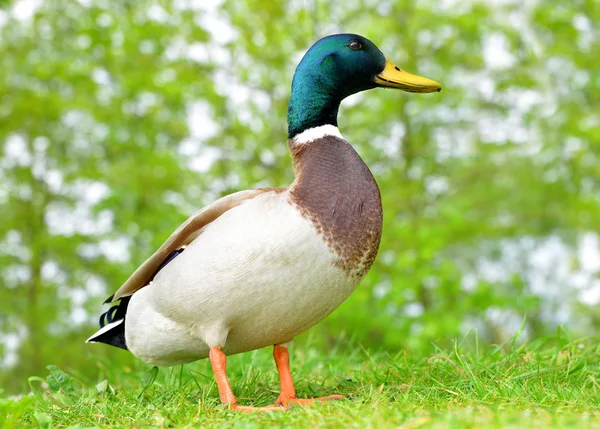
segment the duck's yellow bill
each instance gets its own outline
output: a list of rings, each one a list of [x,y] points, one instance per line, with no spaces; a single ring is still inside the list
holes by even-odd
[[[428,93],[437,91],[437,92],[441,91],[441,84],[430,79],[414,75],[401,70],[388,59],[384,70],[375,77],[375,83],[382,87],[396,88],[404,91],[418,93]]]

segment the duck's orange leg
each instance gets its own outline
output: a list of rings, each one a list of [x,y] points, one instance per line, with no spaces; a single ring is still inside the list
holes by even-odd
[[[280,406],[256,407],[248,406],[242,406],[238,405],[228,380],[226,373],[226,356],[222,350],[218,347],[210,348],[209,357],[218,388],[221,401],[225,404],[230,405],[232,410],[250,412],[256,411],[263,412],[268,411],[285,410]]]
[[[297,398],[290,370],[289,361],[289,354],[287,346],[275,345],[273,353],[280,379],[280,394],[276,401],[277,405],[287,406],[291,404],[308,405],[318,402],[343,399],[343,395],[332,395],[318,398],[302,399]]]

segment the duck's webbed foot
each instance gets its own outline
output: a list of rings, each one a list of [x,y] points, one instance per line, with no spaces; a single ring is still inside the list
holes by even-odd
[[[343,395],[332,395],[316,398],[301,399],[296,397],[295,389],[291,375],[289,363],[289,352],[287,347],[282,345],[275,345],[273,354],[280,378],[280,394],[275,403],[277,405],[283,406],[296,405],[307,406],[319,402],[323,402],[333,400],[339,400],[344,398]]]

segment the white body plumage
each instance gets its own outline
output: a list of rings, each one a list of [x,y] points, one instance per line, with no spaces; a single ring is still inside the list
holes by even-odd
[[[125,336],[128,349],[146,363],[158,365],[173,365],[192,361],[208,356],[210,347],[220,346],[226,354],[239,353],[289,341],[324,318],[342,303],[354,289],[359,279],[350,277],[335,265],[337,257],[326,245],[313,226],[290,202],[288,191],[271,191],[255,197],[228,211],[207,226],[185,251],[158,273],[150,285],[139,290],[132,296],[125,321]]]

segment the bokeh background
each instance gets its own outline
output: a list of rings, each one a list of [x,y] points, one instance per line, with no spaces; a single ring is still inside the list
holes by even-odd
[[[600,323],[600,60],[600,5],[596,0],[554,1],[516,0],[478,0],[210,1],[19,0],[0,3],[0,385],[7,392],[27,391],[27,376],[43,374],[49,363],[93,378],[99,361],[130,368],[135,359],[119,349],[82,343],[94,331],[103,300],[192,212],[224,194],[253,187],[284,186],[294,180],[286,140],[286,111],[293,69],[307,48],[319,38],[335,32],[355,32],[371,38],[398,66],[441,82],[445,90],[438,94],[416,95],[381,89],[359,94],[343,102],[338,126],[371,168],[380,186],[384,207],[384,237],[375,267],[347,302],[313,330],[314,345],[324,348],[336,343],[341,333],[367,348],[426,353],[437,345],[476,330],[480,343],[499,343],[510,337],[525,321],[522,340],[533,339],[565,326],[575,336],[595,334]]]

